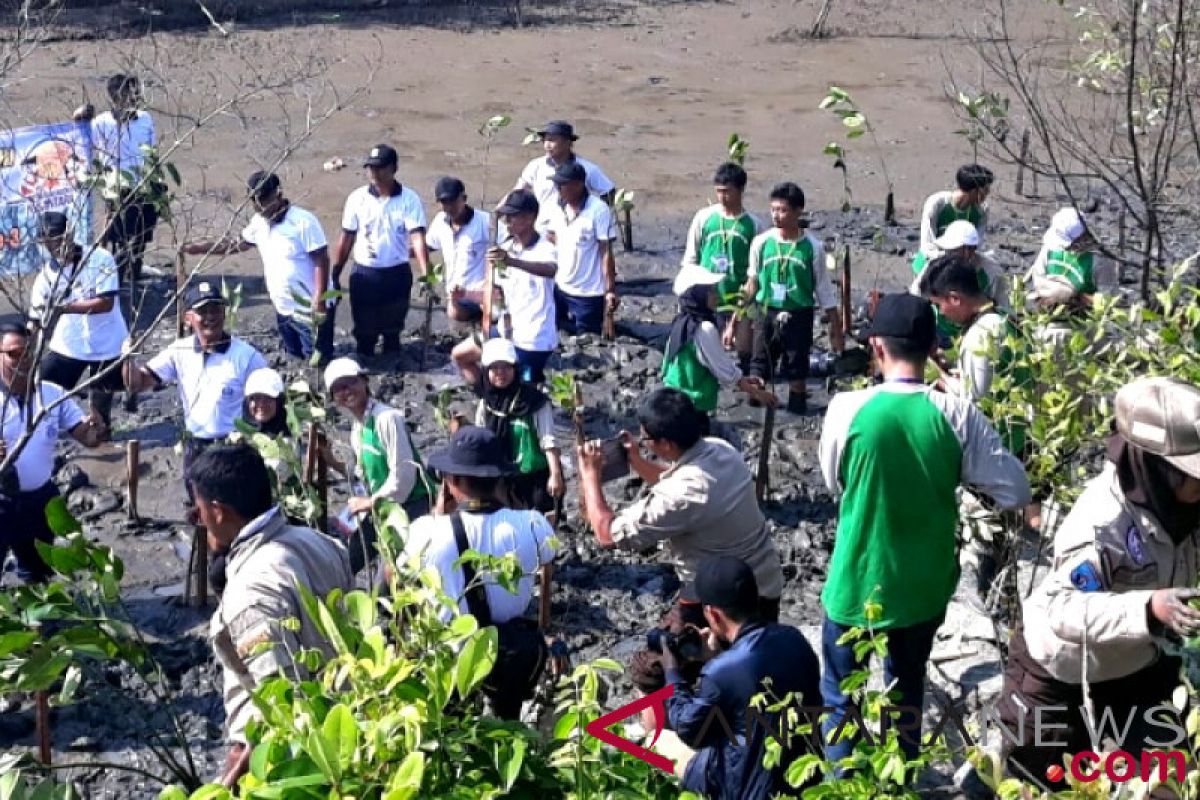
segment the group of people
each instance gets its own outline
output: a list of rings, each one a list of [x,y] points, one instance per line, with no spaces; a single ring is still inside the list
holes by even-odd
[[[277,505],[289,476],[246,444],[227,443],[239,421],[257,433],[288,439],[285,380],[250,343],[226,330],[226,301],[214,280],[198,278],[185,289],[185,319],[190,331],[143,364],[122,349],[129,331],[118,299],[123,263],[132,278],[153,225],[141,211],[136,235],[123,222],[122,257],[74,239],[67,216],[48,212],[41,220],[46,265],[34,284],[29,325],[0,329],[4,444],[13,447],[38,409],[56,402],[0,485],[0,558],[11,548],[24,578],[44,580],[48,571],[31,543],[51,538],[41,510],[56,491],[49,472],[55,438],[64,433],[94,447],[109,433],[112,391],[134,394],[175,383],[183,409],[186,488],[217,560],[221,600],[213,622],[213,645],[224,669],[230,758],[223,778],[232,783],[247,766],[248,688],[268,674],[303,672],[286,654],[302,647],[326,647],[309,622],[294,630],[279,623],[303,615],[296,584],[320,595],[415,561],[434,567],[461,610],[499,625],[519,626],[532,596],[532,574],[549,560],[567,481],[551,401],[541,385],[560,332],[600,334],[619,305],[611,179],[572,149],[578,137],[569,122],[553,121],[539,130],[546,154],[532,160],[493,214],[471,206],[462,180],[445,176],[434,188],[441,210],[429,225],[418,192],[397,180],[397,152],[385,143],[371,148],[363,163],[370,181],[349,195],[332,255],[317,216],[289,202],[277,174],[255,171],[246,184],[254,215],[238,238],[187,244],[185,252],[208,255],[258,249],[285,353],[324,361],[323,389],[351,419],[348,460],[327,449],[327,462],[353,480],[344,540],[295,523]],[[597,440],[575,449],[581,510],[599,546],[637,551],[662,546],[680,576],[680,594],[630,664],[630,678],[645,693],[673,684],[665,739],[684,787],[712,797],[763,797],[786,789],[780,771],[762,767],[763,732],[745,729],[746,707],[766,686],[807,706],[831,706],[818,746],[834,761],[851,753],[852,741],[836,734],[855,705],[845,681],[866,659],[849,632],[864,628],[887,633],[884,671],[905,710],[923,707],[926,664],[960,576],[960,507],[970,499],[1039,520],[1022,460],[1028,454],[1027,419],[989,419],[979,406],[1012,363],[1012,339],[1031,334],[1059,342],[1106,282],[1092,233],[1074,208],[1056,212],[1027,278],[1033,302],[1055,312],[1048,330],[1022,333],[1019,309],[1009,309],[1004,271],[982,251],[993,173],[977,164],[959,169],[955,188],[925,202],[911,291],[883,296],[859,336],[875,367],[875,385],[834,395],[825,412],[818,461],[826,485],[840,500],[837,532],[822,599],[821,660],[800,631],[778,622],[785,572],[742,454],[714,420],[721,388],[742,390],[753,404],[776,406],[775,381],[788,382],[787,410],[807,414],[809,363],[819,309],[833,351],[842,351],[848,326],[826,268],[822,241],[805,231],[806,194],[792,181],[771,188],[769,228],[744,209],[745,169],[726,162],[712,176],[717,202],[695,214],[673,286],[679,306],[665,344],[661,384],[638,403],[638,432],[621,432],[619,449],[645,491],[628,507],[614,509],[602,487],[613,448]],[[1188,604],[1200,514],[1200,389],[1169,378],[1147,378],[1119,393],[1109,461],[1055,539],[1054,569],[1028,601],[1006,674],[1005,713],[1052,700],[1076,703],[1089,675],[1110,703],[1143,702],[1172,664],[1158,649],[1159,636],[1200,632],[1200,614]],[[364,361],[399,350],[415,276],[428,274],[433,253],[444,262],[448,318],[479,329],[453,349],[451,359],[479,399],[474,419],[427,459],[415,446],[401,411],[374,395]],[[125,160],[154,134],[131,77],[110,81],[114,110],[93,119],[97,147]],[[500,664],[487,690],[494,714],[514,719],[546,662],[537,652],[520,664]],[[402,505],[412,521],[402,555],[379,571],[371,513],[384,498]],[[515,554],[525,574],[515,593],[485,579],[479,592],[458,557],[468,548],[490,555]],[[347,262],[355,357],[336,357],[333,322]],[[1055,750],[1031,746],[1009,754],[1033,773]],[[93,374],[90,416],[62,396]],[[909,756],[920,747],[920,719],[897,726]],[[437,479],[457,511],[434,513]],[[45,359],[34,364],[31,337],[47,337]],[[729,726],[703,724],[715,706]],[[975,563],[980,585],[993,573]],[[930,363],[941,377],[926,383]]]

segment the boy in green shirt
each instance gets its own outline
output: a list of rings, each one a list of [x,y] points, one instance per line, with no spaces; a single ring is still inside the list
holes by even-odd
[[[756,329],[750,371],[753,376],[769,380],[776,375],[789,381],[788,412],[800,414],[807,412],[807,380],[816,305],[820,305],[830,326],[831,347],[838,353],[843,349],[842,329],[837,296],[828,277],[822,243],[802,230],[801,219],[805,205],[805,195],[796,183],[784,182],[775,186],[770,194],[773,228],[755,238],[750,247],[748,272],[743,294],[745,301],[756,303],[765,313]]]
[[[869,343],[884,380],[881,385],[835,395],[827,411],[819,447],[820,468],[828,488],[841,496],[838,527],[822,601],[826,614],[822,630],[823,670],[821,685],[823,704],[837,709],[822,726],[827,740],[826,755],[835,762],[849,755],[853,744],[845,734],[833,737],[854,702],[841,688],[842,681],[866,662],[854,656],[855,643],[841,638],[854,625],[886,631],[885,683],[894,683],[899,708],[923,708],[925,670],[932,645],[959,577],[955,548],[958,513],[957,488],[962,484],[991,497],[1002,508],[1019,508],[1030,500],[1029,482],[1019,461],[1005,449],[995,429],[970,401],[932,390],[922,382],[926,361],[935,340],[935,323],[929,302],[907,293],[883,296],[868,331]],[[914,759],[919,745],[920,718],[904,712],[895,724],[907,756]]]
[[[696,213],[689,228],[681,267],[699,266],[725,276],[717,286],[720,299],[724,301],[737,295],[746,280],[751,242],[761,229],[760,221],[743,209],[743,197],[747,181],[747,173],[737,164],[728,161],[717,168],[713,180],[717,203],[706,207]],[[750,356],[749,335],[743,335],[737,349],[742,368],[748,364]],[[721,314],[723,328],[731,321],[733,314]],[[725,343],[726,347],[732,347],[734,343],[732,332]]]
[[[927,198],[922,210],[919,250],[912,264],[914,275],[919,275],[927,263],[941,252],[936,240],[943,235],[951,224],[960,219],[971,223],[977,229],[980,246],[986,233],[988,212],[985,204],[994,180],[994,173],[989,169],[977,164],[960,166],[956,174],[956,189],[937,192]]]

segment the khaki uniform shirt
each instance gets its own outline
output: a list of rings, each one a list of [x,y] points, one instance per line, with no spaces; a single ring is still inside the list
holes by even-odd
[[[1200,566],[1200,553],[1192,536],[1176,545],[1151,514],[1125,500],[1113,465],[1109,462],[1102,473],[1091,481],[1055,535],[1053,570],[1023,605],[1025,635],[1030,655],[1058,680],[1074,684],[1083,683],[1085,658],[1088,683],[1124,678],[1155,662],[1160,652],[1149,629],[1148,604],[1155,589],[1194,586]]]
[[[297,585],[302,585],[320,599],[336,588],[349,592],[353,581],[345,548],[338,541],[305,527],[289,526],[277,508],[248,524],[233,542],[227,564],[227,585],[210,625],[210,638],[223,671],[227,737],[230,742],[246,742],[245,725],[257,712],[250,694],[260,682],[281,672],[295,678],[305,677],[303,666],[292,663],[292,655],[301,649],[319,649],[330,655],[333,651],[304,612]],[[301,620],[299,631],[286,630],[280,623],[293,618]]]
[[[665,540],[683,585],[681,595],[684,600],[695,601],[693,582],[697,563],[709,555],[731,555],[742,559],[754,570],[761,597],[778,598],[782,594],[783,580],[779,556],[755,497],[753,480],[739,453],[722,439],[704,438],[685,453],[642,498],[616,516],[612,522],[611,533],[616,545],[624,549],[641,550]]]

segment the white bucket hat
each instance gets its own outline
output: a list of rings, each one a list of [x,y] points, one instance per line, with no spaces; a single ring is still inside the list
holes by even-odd
[[[673,290],[676,295],[681,295],[694,286],[701,285],[715,285],[724,279],[725,274],[711,271],[701,266],[693,264],[689,264],[681,268],[674,281]]]
[[[277,398],[284,394],[285,386],[283,379],[276,370],[269,368],[260,368],[249,374],[244,387],[244,397],[248,398],[257,395],[262,395]]]
[[[954,250],[965,246],[978,247],[981,241],[977,228],[970,222],[966,220],[956,220],[947,227],[943,234],[935,239],[936,246],[943,251]]]
[[[1043,238],[1043,244],[1053,250],[1061,250],[1067,248],[1086,232],[1086,227],[1079,213],[1072,207],[1066,207],[1058,210],[1053,216],[1049,227],[1046,231]]]

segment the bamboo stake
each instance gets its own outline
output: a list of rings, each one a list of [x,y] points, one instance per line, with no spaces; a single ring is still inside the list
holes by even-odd
[[[626,253],[634,250],[634,243],[632,227],[632,220],[631,207],[627,205],[621,210],[622,218],[622,233],[623,247]]]
[[[127,490],[126,495],[127,515],[129,520],[136,522],[139,518],[137,509],[138,503],[138,495],[140,456],[140,443],[137,439],[127,442],[126,454]]]
[[[195,590],[191,605],[200,608],[206,607],[208,603],[208,557],[206,529],[202,526],[196,525],[193,532],[193,547],[195,570],[193,574]]]
[[[176,289],[177,293],[176,306],[176,321],[177,337],[185,336],[185,316],[186,306],[184,296],[184,288],[187,281],[186,256],[181,249],[177,254],[176,263]]]
[[[851,331],[852,314],[851,283],[852,270],[850,248],[847,244],[844,251],[841,272],[841,315],[842,333],[847,336]]]
[[[889,191],[886,197],[885,204],[885,210],[884,221],[886,225],[894,225],[896,222],[894,196],[894,191]]]

